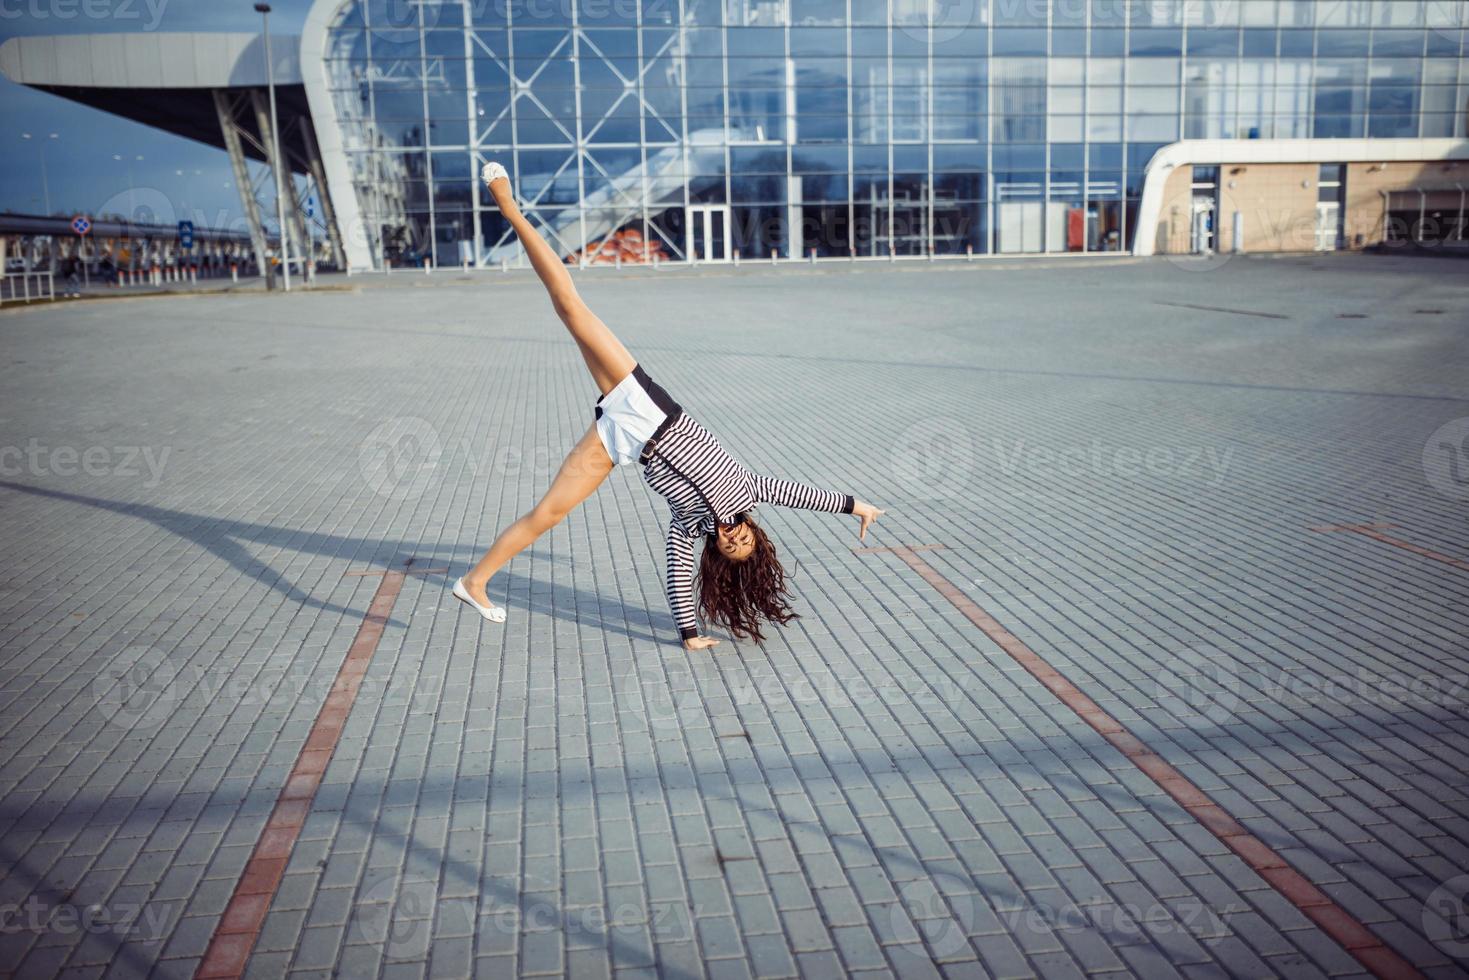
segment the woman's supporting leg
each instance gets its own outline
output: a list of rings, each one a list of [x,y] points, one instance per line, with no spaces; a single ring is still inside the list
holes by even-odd
[[[588,308],[577,292],[564,263],[519,210],[508,178],[499,178],[487,185],[501,211],[515,230],[535,270],[549,294],[556,312],[573,336],[599,389],[604,395],[631,372],[636,362],[612,331]]]
[[[488,551],[462,580],[475,601],[490,606],[485,590],[490,578],[514,556],[561,520],[573,509],[593,493],[612,470],[613,464],[598,434],[594,424],[567,456],[546,493],[535,507],[502,531]]]

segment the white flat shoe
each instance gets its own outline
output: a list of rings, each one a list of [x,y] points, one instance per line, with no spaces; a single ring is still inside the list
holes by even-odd
[[[474,607],[484,619],[498,623],[506,622],[506,612],[503,608],[486,606],[482,605],[473,599],[468,592],[461,576],[454,584],[452,592],[454,596]]]
[[[507,171],[500,163],[493,161],[489,161],[484,164],[481,173],[482,179],[487,185],[498,178],[504,177],[508,179],[509,176]]]

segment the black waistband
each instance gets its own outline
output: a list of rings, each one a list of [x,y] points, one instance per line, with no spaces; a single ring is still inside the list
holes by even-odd
[[[639,463],[645,465],[651,460],[657,448],[659,442],[671,426],[682,415],[682,409],[674,403],[673,410],[666,416],[643,446],[639,459]]]
[[[650,378],[639,363],[633,368],[633,375],[655,404],[671,418],[675,416],[681,412],[681,407],[666,391],[663,387]]]

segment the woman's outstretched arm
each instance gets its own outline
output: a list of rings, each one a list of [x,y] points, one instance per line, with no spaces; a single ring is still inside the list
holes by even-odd
[[[870,504],[857,500],[853,495],[813,487],[794,481],[760,475],[755,475],[754,480],[755,500],[783,506],[834,513],[853,514],[861,519],[859,538],[865,540],[866,530],[883,511]]]

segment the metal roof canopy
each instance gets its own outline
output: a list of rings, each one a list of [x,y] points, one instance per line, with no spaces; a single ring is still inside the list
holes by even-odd
[[[211,90],[263,88],[267,82],[263,40],[260,34],[177,32],[18,37],[0,44],[0,72],[13,81],[227,151]],[[282,130],[309,111],[299,63],[299,38],[294,35],[272,35],[274,71]],[[251,159],[269,163],[260,148],[246,141],[242,151]],[[309,173],[297,160],[289,162],[293,172]]]
[[[294,180],[275,181],[274,172],[309,174],[319,189],[327,238],[338,265],[346,265],[345,252],[320,155],[300,65],[300,37],[273,34],[269,43],[257,33],[164,32],[15,37],[0,45],[0,72],[15,82],[225,150],[230,157],[259,265],[273,278],[266,256],[267,246],[258,194],[266,184],[249,173],[248,158],[268,165],[277,196],[288,194],[291,202],[279,211],[288,218],[281,250],[306,271],[312,235],[302,215],[300,192]],[[273,80],[281,146],[276,148],[266,108],[266,88]]]

